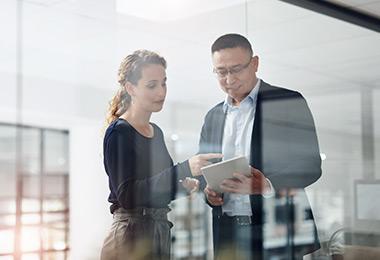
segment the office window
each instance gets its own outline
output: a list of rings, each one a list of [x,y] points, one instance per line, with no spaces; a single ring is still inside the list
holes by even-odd
[[[68,132],[64,131],[6,124],[0,124],[0,138],[1,142],[0,153],[0,259],[67,259],[69,247],[68,239],[69,229],[69,191],[68,152]]]

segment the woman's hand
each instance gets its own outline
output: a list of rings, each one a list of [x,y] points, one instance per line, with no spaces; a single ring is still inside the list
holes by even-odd
[[[193,193],[198,191],[199,189],[199,180],[198,180],[194,178],[186,177],[186,179],[182,181],[182,184],[185,189],[190,193]]]
[[[189,164],[191,172],[193,176],[197,176],[201,175],[201,168],[210,164],[210,163],[208,160],[212,159],[221,158],[223,157],[223,155],[218,153],[210,153],[206,154],[199,154],[194,156],[189,159]]]

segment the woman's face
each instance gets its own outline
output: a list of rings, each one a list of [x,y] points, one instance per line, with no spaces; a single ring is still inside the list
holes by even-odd
[[[167,88],[166,87],[166,74],[165,69],[162,65],[154,64],[150,64],[145,66],[142,71],[141,79],[137,83],[137,85],[131,85],[129,89],[132,91],[129,91],[132,98],[132,105],[147,112],[157,112],[161,110],[163,106],[165,100]]]

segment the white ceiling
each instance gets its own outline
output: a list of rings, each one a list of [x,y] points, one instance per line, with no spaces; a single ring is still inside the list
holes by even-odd
[[[42,92],[57,96],[56,102],[63,102],[65,96],[79,94],[77,107],[65,107],[64,102],[59,111],[63,113],[77,109],[84,113],[80,106],[82,101],[88,105],[87,112],[92,116],[98,116],[104,112],[104,104],[91,109],[91,100],[97,101],[108,100],[116,88],[116,74],[119,62],[127,54],[136,49],[146,48],[157,51],[167,58],[169,84],[168,103],[200,104],[206,108],[222,99],[224,95],[219,89],[211,71],[210,46],[217,37],[225,33],[232,32],[242,33],[248,36],[260,58],[259,76],[271,83],[302,91],[307,98],[313,110],[320,111],[324,106],[327,111],[335,109],[334,99],[347,100],[341,104],[342,113],[347,109],[356,120],[348,120],[334,124],[337,114],[317,112],[316,119],[322,128],[336,130],[346,126],[349,133],[357,134],[360,128],[351,127],[361,119],[360,108],[351,110],[351,102],[357,104],[361,87],[379,88],[380,76],[378,69],[380,65],[380,38],[378,33],[276,0],[253,0],[225,7],[217,8],[172,21],[158,22],[132,16],[117,14],[115,0],[24,0],[22,6],[22,15],[17,17],[16,0],[2,0],[0,4],[0,29],[2,37],[0,44],[0,72],[2,78],[10,78],[16,71],[17,18],[21,16],[22,32],[22,68],[24,77],[24,98],[25,106],[35,110],[44,102]],[[376,1],[360,1],[364,5],[371,6]]]

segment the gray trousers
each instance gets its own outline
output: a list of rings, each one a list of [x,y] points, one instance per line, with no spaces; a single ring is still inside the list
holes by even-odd
[[[135,260],[144,259],[170,259],[171,234],[170,230],[173,225],[167,218],[167,213],[171,210],[168,208],[159,208],[155,209],[151,208],[140,208],[128,210],[120,208],[113,213],[113,222],[111,230],[105,239],[104,242],[101,254],[101,260],[127,260],[131,259]]]

